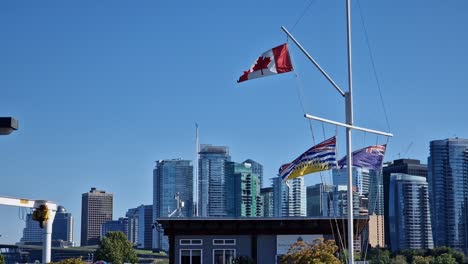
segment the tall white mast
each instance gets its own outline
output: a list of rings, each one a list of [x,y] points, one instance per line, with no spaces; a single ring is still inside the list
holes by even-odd
[[[198,188],[198,173],[199,151],[199,134],[198,125],[197,123],[195,124],[196,128],[196,152],[194,166],[195,170],[194,181],[195,192],[194,194],[195,210],[195,216],[198,216],[199,214],[198,210],[199,206],[198,203],[199,205],[198,197],[199,199]]]
[[[347,192],[348,232],[347,236],[348,240],[348,264],[354,264],[354,238],[353,234],[354,230],[353,216],[354,208],[352,177],[352,130],[349,126],[346,129],[347,161],[347,174],[348,178],[347,187]],[[350,0],[346,0],[347,26],[347,44],[348,66],[348,91],[345,96],[346,118],[346,124],[353,126],[353,108],[352,85],[352,62],[351,39],[351,27]]]
[[[352,85],[352,67],[351,44],[351,11],[350,0],[346,0],[347,26],[347,44],[348,66],[348,92],[345,93],[333,80],[327,73],[300,44],[283,26],[282,29],[288,36],[299,48],[304,54],[316,67],[332,85],[336,89],[339,94],[345,98],[345,102],[346,124],[306,114],[304,115],[306,118],[341,126],[346,128],[347,161],[347,180],[348,178],[347,187],[347,226],[348,264],[354,264],[354,235],[353,233],[354,229],[353,204],[352,171],[352,135],[351,131],[354,129],[391,137],[393,136],[393,134],[370,129],[359,127],[353,125],[353,108]]]

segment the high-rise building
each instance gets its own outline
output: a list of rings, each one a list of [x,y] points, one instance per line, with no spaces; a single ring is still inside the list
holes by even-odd
[[[430,155],[428,161],[428,177],[432,222],[432,226],[434,242],[435,247],[447,246],[468,253],[468,139],[452,138],[442,140],[435,140],[430,142]]]
[[[263,165],[251,159],[248,159],[243,162],[243,163],[247,163],[251,164],[252,172],[257,175],[258,175],[260,182],[260,188],[263,188]]]
[[[74,245],[73,240],[73,218],[71,213],[67,213],[65,208],[62,206],[58,206],[57,210],[52,227],[52,245],[59,247],[66,247]],[[26,214],[26,225],[23,231],[23,236],[20,241],[21,243],[28,244],[42,244],[43,229],[40,229],[39,222],[32,220],[32,214]]]
[[[231,160],[228,147],[222,146],[215,146],[204,144],[202,144],[200,148],[199,157],[199,179],[198,200],[199,216],[206,217],[227,217],[225,176],[225,163]]]
[[[30,213],[26,215],[25,223],[25,227],[23,230],[23,235],[21,239],[20,240],[21,243],[27,244],[31,244],[38,243],[36,244],[42,243],[42,239],[43,229],[40,228],[39,223],[39,222],[32,220],[32,214]]]
[[[274,205],[274,213],[275,217],[302,216],[306,216],[306,208],[307,210],[306,201],[306,190],[303,177],[299,177],[288,181],[290,187],[286,186],[285,182],[279,177],[273,177]]]
[[[261,188],[260,192],[261,200],[262,198],[263,210],[263,217],[274,217],[274,194],[273,187],[268,187],[264,188]]]
[[[389,218],[390,224],[388,236],[390,237],[391,250],[395,251],[411,249],[430,249],[434,247],[432,236],[429,202],[428,185],[425,177],[404,174],[392,173],[390,177],[389,194]]]
[[[125,215],[128,220],[128,239],[131,244],[136,247],[139,243],[138,238],[139,225],[139,221],[138,208],[130,208],[132,209],[128,209]],[[152,220],[152,216],[151,214],[151,218]]]
[[[81,246],[85,246],[98,245],[100,240],[101,229],[101,225],[106,222],[112,220],[113,214],[113,194],[104,192],[103,190],[98,190],[93,187],[89,192],[82,194],[82,203],[81,226]]]
[[[259,217],[263,215],[263,208],[260,193],[260,180],[258,175],[252,172],[252,168],[251,163],[244,163],[226,162],[226,198],[227,216],[234,217]]]
[[[101,229],[101,239],[107,235],[107,233],[112,232],[123,232],[128,239],[128,218],[119,218],[118,220],[114,220],[108,221],[102,224]]]
[[[366,195],[369,193],[370,181],[370,172],[368,169],[357,167],[352,167],[353,190],[361,195]],[[347,185],[347,168],[341,169],[333,169],[332,172],[333,181],[333,185],[337,186],[340,185]]]
[[[388,235],[389,233],[390,224],[388,212],[389,212],[389,193],[390,177],[391,173],[398,173],[427,177],[427,165],[421,164],[419,160],[413,159],[399,159],[392,162],[384,164],[384,167],[382,168],[383,180],[384,204],[384,224],[385,232],[384,230],[385,238],[385,243],[388,248],[392,248],[390,238]]]
[[[139,221],[138,224],[138,248],[143,249],[150,249],[152,248],[153,232],[153,206],[151,205],[141,205],[138,209],[138,217]]]
[[[333,185],[329,185],[321,183],[312,186],[308,186],[306,190],[307,196],[307,216],[315,217],[318,216],[328,216],[329,208],[329,199],[332,194],[334,187]]]
[[[74,238],[73,228],[74,224],[74,219],[71,213],[68,213],[63,206],[58,206],[56,214],[54,220],[52,228],[52,241],[58,241],[61,246],[73,246],[74,244],[73,238]]]
[[[347,198],[347,185],[334,185],[332,193],[329,197],[329,216],[336,217],[342,217],[348,215]],[[353,192],[353,215],[356,216],[363,215],[363,211],[367,209],[366,207],[367,205],[365,201],[367,199],[364,195],[360,195],[358,192]],[[366,213],[367,216],[367,210]]]
[[[173,159],[171,160],[164,160],[156,161],[156,165],[153,174],[153,221],[159,217],[191,217],[193,210],[193,167],[190,160]],[[154,227],[153,232],[153,248],[158,249],[162,249],[167,251],[169,246],[167,238],[163,236],[163,230]],[[184,207],[180,206],[183,201]],[[147,222],[143,225],[147,226]],[[140,222],[142,219],[138,218]]]

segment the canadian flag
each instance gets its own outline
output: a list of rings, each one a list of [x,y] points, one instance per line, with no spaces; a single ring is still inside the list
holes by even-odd
[[[261,77],[283,73],[293,71],[292,65],[287,46],[287,44],[283,44],[263,53],[248,70],[244,72],[237,82],[241,82],[252,79]]]

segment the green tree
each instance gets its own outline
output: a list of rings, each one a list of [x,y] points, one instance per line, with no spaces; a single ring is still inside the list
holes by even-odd
[[[96,252],[96,260],[103,260],[114,264],[133,263],[137,263],[138,259],[136,251],[133,249],[131,244],[128,240],[124,233],[120,232],[110,232],[100,241],[100,246]]]
[[[391,259],[390,257],[390,253],[387,249],[375,248],[369,250],[367,258],[371,264],[390,264]]]
[[[457,264],[457,262],[455,258],[450,254],[449,253],[445,253],[435,258],[435,259],[433,263],[436,264]]]
[[[408,264],[406,257],[403,255],[396,255],[391,261],[390,263],[393,264]]]
[[[52,262],[48,264],[86,264],[86,262],[85,262],[80,258],[69,258],[71,259],[66,259],[59,262]]]
[[[432,256],[425,256],[427,257],[421,256],[414,256],[413,259],[412,264],[432,264],[434,260],[433,260]]]
[[[281,264],[340,264],[342,263],[335,255],[338,249],[338,248],[333,240],[329,240],[325,241],[322,239],[316,239],[312,245],[305,243],[307,242],[299,241],[294,243],[285,255],[281,259]]]
[[[5,261],[3,255],[0,254],[0,264],[5,264]]]

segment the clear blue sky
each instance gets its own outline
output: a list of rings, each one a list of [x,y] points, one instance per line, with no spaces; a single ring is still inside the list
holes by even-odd
[[[20,122],[20,130],[9,136],[0,138],[0,195],[52,200],[66,207],[75,217],[75,240],[79,242],[81,194],[94,187],[114,193],[114,218],[123,216],[128,208],[152,203],[152,171],[155,160],[176,158],[193,159],[195,154],[194,123],[199,122],[201,143],[227,145],[235,162],[250,158],[264,164],[265,178],[273,177],[280,165],[293,159],[313,144],[310,131],[298,98],[298,89],[302,91],[306,112],[339,121],[344,121],[344,101],[292,43],[290,47],[299,82],[291,73],[236,84],[236,80],[262,52],[288,40],[279,26],[291,29],[311,1],[186,1],[10,1],[0,1],[0,116],[15,116]],[[353,0],[353,36],[355,125],[383,130],[387,128],[359,13],[364,17],[391,129],[396,136],[390,140],[386,160],[397,159],[398,154],[427,161],[429,140],[468,136],[468,121],[466,103],[468,98],[467,1],[404,0],[386,1],[360,0],[361,10]],[[311,8],[292,32],[340,85],[346,90],[346,45],[344,0],[312,0]],[[18,218],[19,208],[0,206],[0,243],[11,243],[20,239],[24,223]],[[369,134],[354,133],[355,149],[386,140]],[[324,139],[321,124],[313,122],[316,142]],[[340,129],[338,136],[340,156],[344,155],[344,133]],[[326,124],[325,137],[333,136],[335,128]],[[312,183],[319,178],[311,174],[306,181]]]

